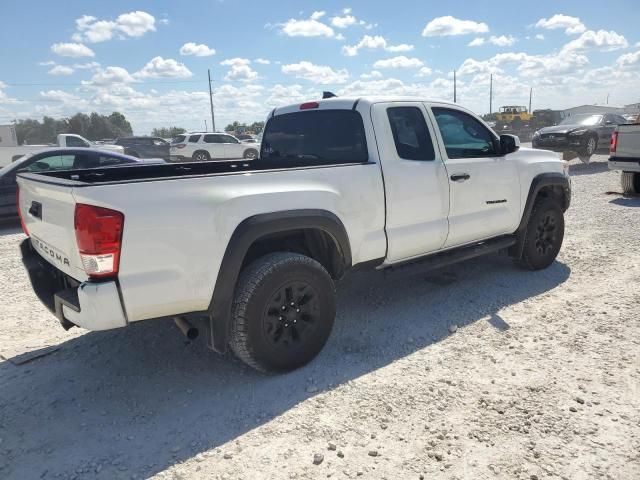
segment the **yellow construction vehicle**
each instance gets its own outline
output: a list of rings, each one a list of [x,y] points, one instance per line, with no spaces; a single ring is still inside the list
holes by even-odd
[[[508,124],[513,122],[519,120],[522,124],[530,121],[532,116],[525,106],[504,106],[500,107],[499,111],[496,115],[496,121]]]

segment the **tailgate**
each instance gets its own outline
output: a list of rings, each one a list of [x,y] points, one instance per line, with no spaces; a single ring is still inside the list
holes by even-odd
[[[47,183],[25,178],[18,177],[20,210],[33,247],[47,261],[66,274],[78,280],[85,281],[87,277],[82,265],[76,242],[74,225],[75,203],[72,186]]]
[[[615,157],[623,157],[640,158],[640,125],[622,125],[618,127],[618,142]]]

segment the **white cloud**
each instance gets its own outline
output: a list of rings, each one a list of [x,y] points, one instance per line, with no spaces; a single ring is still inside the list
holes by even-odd
[[[330,38],[335,36],[334,30],[329,26],[319,21],[326,13],[323,11],[314,11],[309,19],[289,19],[288,21],[281,25],[281,32],[286,35],[292,37],[326,37]]]
[[[510,46],[514,44],[517,40],[516,38],[510,35],[506,36],[502,35],[500,36],[491,36],[487,39],[481,37],[477,37],[467,44],[467,46],[472,47],[485,45],[485,43],[489,43],[493,45],[501,47]]]
[[[389,45],[387,41],[384,37],[377,35],[376,36],[364,35],[358,43],[352,46],[346,45],[342,47],[342,53],[346,56],[356,56],[361,49],[367,49],[371,50],[378,49],[382,49],[389,52],[405,52],[413,50],[415,46],[406,44],[393,45]]]
[[[193,42],[188,42],[183,45],[180,49],[180,54],[184,56],[190,56],[205,57],[215,55],[216,51],[215,49],[209,47],[205,44],[197,44]]]
[[[337,28],[343,29],[353,25],[359,21],[354,16],[349,14],[345,14],[344,16],[336,16],[331,18],[331,25]]]
[[[535,37],[535,39],[540,40],[544,40],[545,38],[543,34],[536,34]]]
[[[373,66],[376,68],[417,68],[423,66],[424,64],[422,61],[416,58],[409,58],[405,56],[397,56],[395,57],[376,61]]]
[[[562,49],[564,51],[581,51],[590,50],[611,51],[628,47],[628,43],[625,37],[613,31],[599,30],[598,31],[588,30],[578,37],[565,45]]]
[[[616,63],[619,67],[630,67],[634,65],[640,64],[640,51],[636,51],[638,52],[629,53],[621,55],[617,60]]]
[[[369,73],[364,73],[360,75],[360,78],[365,80],[377,78],[382,78],[383,74],[379,71],[375,70],[373,70]]]
[[[489,31],[489,27],[484,22],[477,22],[470,20],[463,20],[450,16],[441,16],[433,19],[426,25],[422,33],[422,36],[427,37],[450,36],[463,35],[477,33],[485,33]]]
[[[485,44],[485,39],[482,37],[477,37],[468,43],[467,46],[472,47],[481,46]]]
[[[418,77],[427,77],[431,75],[432,73],[432,69],[426,66],[422,67],[421,67],[419,71],[416,75]]]
[[[101,70],[94,74],[89,83],[93,85],[108,85],[120,83],[128,83],[135,82],[135,78],[124,68],[116,66],[109,66],[102,70]]]
[[[541,18],[535,25],[535,27],[551,30],[556,29],[564,29],[567,35],[582,33],[587,29],[578,17],[574,17],[561,14],[556,14],[549,18]]]
[[[94,57],[95,53],[89,48],[83,44],[79,43],[56,43],[51,46],[51,51],[56,54],[62,56],[78,58],[79,57]]]
[[[269,65],[271,62],[270,60],[262,58],[256,58],[254,61],[259,64],[265,65]]]
[[[63,65],[56,65],[48,71],[48,74],[52,75],[61,76],[59,75],[65,76],[70,75],[74,73],[74,69],[71,67]]]
[[[165,59],[161,56],[157,56],[152,59],[139,71],[132,75],[136,78],[187,78],[193,75],[191,71],[183,64],[173,59]]]
[[[316,65],[307,61],[302,61],[295,64],[287,64],[282,66],[281,69],[283,73],[313,82],[319,84],[338,84],[345,83],[349,77],[347,69],[335,70],[328,66]]]
[[[220,62],[221,65],[231,67],[229,71],[224,78],[225,80],[232,81],[241,81],[246,82],[256,80],[258,76],[257,72],[250,67],[251,61],[245,58],[232,58]]]
[[[132,11],[132,12],[121,14],[114,20],[100,20],[94,16],[84,15],[76,20],[76,32],[73,36],[74,41],[86,41],[90,43],[97,43],[111,40],[116,34],[119,38],[134,37],[140,37],[150,31],[155,31],[155,17],[148,13],[143,11]]]

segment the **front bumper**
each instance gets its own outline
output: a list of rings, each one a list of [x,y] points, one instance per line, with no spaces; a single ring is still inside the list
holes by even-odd
[[[26,239],[21,244],[22,261],[28,273],[34,291],[43,304],[56,316],[64,328],[68,329],[75,325],[91,330],[105,330],[127,326],[127,321],[120,298],[117,281],[93,282],[79,282],[63,273],[41,257],[32,247],[30,239]]]
[[[532,140],[532,147],[534,148],[555,151],[555,152],[576,151],[583,147],[584,139],[581,137],[562,136],[564,137],[549,138],[535,137]]]
[[[629,172],[640,172],[640,158],[630,158],[614,157],[610,157],[608,161],[608,168],[611,170],[615,170]]]

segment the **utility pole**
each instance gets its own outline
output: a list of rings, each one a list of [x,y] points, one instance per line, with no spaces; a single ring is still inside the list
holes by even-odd
[[[529,106],[529,114],[533,113],[532,112],[531,110],[532,106],[532,86],[530,89]]]
[[[607,106],[609,103],[609,98],[610,94],[608,93],[607,95],[606,102]]]
[[[204,118],[205,128],[205,132],[208,132],[207,120],[205,119]]]
[[[211,80],[211,76],[209,68],[208,70],[209,89],[210,97],[211,118],[212,124],[212,131],[215,132],[216,130],[215,125],[214,110],[212,93]]]
[[[454,84],[453,99],[454,103],[457,103],[457,87],[456,74],[456,70],[454,70]]]
[[[492,105],[493,87],[493,77],[491,73],[490,75],[490,90],[489,109],[489,113],[491,116],[492,112]]]

